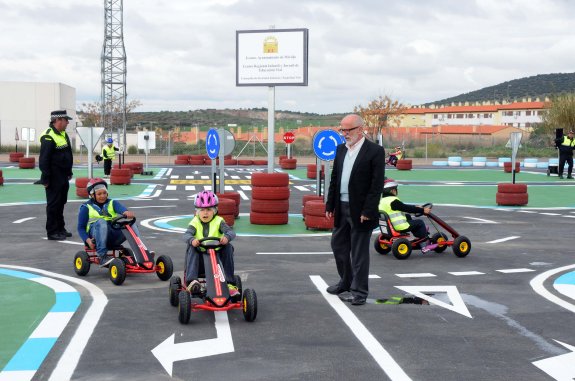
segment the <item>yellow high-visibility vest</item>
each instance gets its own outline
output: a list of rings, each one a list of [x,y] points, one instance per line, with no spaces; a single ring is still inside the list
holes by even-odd
[[[388,215],[393,226],[395,230],[400,231],[405,230],[409,228],[409,224],[406,217],[405,213],[400,211],[396,211],[391,208],[391,203],[396,200],[400,198],[393,196],[382,197],[378,207],[380,211],[384,212]]]

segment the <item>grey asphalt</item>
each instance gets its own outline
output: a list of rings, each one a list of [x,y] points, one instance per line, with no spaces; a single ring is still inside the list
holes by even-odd
[[[552,380],[531,363],[569,352],[553,340],[575,345],[574,314],[533,292],[530,281],[542,272],[575,263],[573,244],[574,223],[572,210],[559,210],[559,216],[481,208],[450,207],[438,205],[433,211],[472,241],[471,255],[457,259],[448,248],[443,254],[414,252],[408,260],[400,261],[389,255],[381,256],[371,248],[371,274],[380,276],[370,280],[370,299],[406,294],[394,286],[456,286],[473,318],[467,317],[436,305],[346,305],[412,380]],[[153,274],[129,275],[124,285],[115,287],[109,280],[106,271],[93,268],[84,279],[103,290],[109,301],[73,375],[74,380],[197,380],[375,380],[390,379],[312,282],[309,276],[318,274],[330,285],[338,280],[332,255],[257,255],[256,252],[330,252],[329,236],[299,238],[239,237],[234,241],[236,270],[243,278],[244,287],[256,290],[258,298],[258,316],[254,323],[245,322],[240,310],[228,313],[235,352],[175,362],[171,378],[150,351],[174,333],[177,343],[215,338],[214,313],[194,312],[189,325],[180,325],[176,309],[168,304],[168,282],[162,282]],[[26,266],[75,277],[72,257],[81,247],[43,239],[45,218],[43,205],[0,206],[0,264]],[[183,271],[185,247],[180,234],[155,231],[140,226],[145,243],[159,254],[171,255],[178,275]],[[182,188],[169,194],[178,201],[153,201],[125,200],[127,207],[154,205],[170,207],[135,209],[139,220],[166,215],[192,214],[193,206]],[[36,375],[37,380],[46,380],[75,332],[91,300],[84,288],[75,285],[82,294],[83,303]],[[65,213],[68,229],[74,229],[73,241],[79,241],[75,228],[78,203],[68,203]],[[292,190],[291,213],[300,213],[302,192]],[[432,273],[434,278],[401,278],[395,274]],[[528,268],[534,272],[504,274],[496,270]],[[475,270],[485,274],[458,276],[449,273]],[[38,219],[15,225],[15,220],[38,215]],[[487,242],[511,236],[520,238],[498,243]],[[185,168],[174,168],[172,175],[186,175]],[[241,212],[249,212],[249,201],[242,200]],[[480,218],[497,223],[487,223],[465,217]],[[552,279],[544,284],[553,293]]]

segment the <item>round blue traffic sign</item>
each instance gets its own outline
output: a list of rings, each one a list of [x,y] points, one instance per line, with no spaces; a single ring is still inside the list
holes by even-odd
[[[327,161],[331,161],[335,159],[337,145],[345,143],[345,139],[339,134],[333,130],[322,130],[315,134],[313,140],[313,147],[315,155],[321,160]]]
[[[211,158],[209,159],[215,160],[218,156],[220,148],[220,140],[219,135],[216,129],[210,129],[207,134],[206,139],[206,147],[207,155]]]

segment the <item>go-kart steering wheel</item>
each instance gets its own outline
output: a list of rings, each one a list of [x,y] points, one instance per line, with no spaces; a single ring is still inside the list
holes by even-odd
[[[428,208],[426,207],[432,208],[433,206],[433,204],[431,203],[427,203],[420,206],[423,208]],[[420,217],[425,213],[417,213],[416,212],[415,217]]]
[[[199,247],[201,247],[205,249],[207,249],[211,248],[215,249],[225,246],[220,242],[220,238],[216,237],[205,237],[199,240],[200,244]]]
[[[132,218],[128,218],[121,214],[113,218],[111,221],[112,228],[116,229],[120,229],[125,226],[127,225],[131,226],[136,222],[136,218],[134,217]]]

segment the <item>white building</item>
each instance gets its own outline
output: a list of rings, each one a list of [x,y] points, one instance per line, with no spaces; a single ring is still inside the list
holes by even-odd
[[[22,127],[35,129],[35,140],[29,145],[39,145],[39,136],[49,127],[50,117],[50,112],[56,110],[67,110],[69,116],[73,117],[67,129],[72,141],[75,140],[75,128],[78,121],[76,115],[76,89],[61,83],[21,82],[8,82],[0,81],[0,146],[14,146],[16,142],[16,135],[22,140]],[[18,141],[20,151],[20,145],[25,146],[24,142]]]

